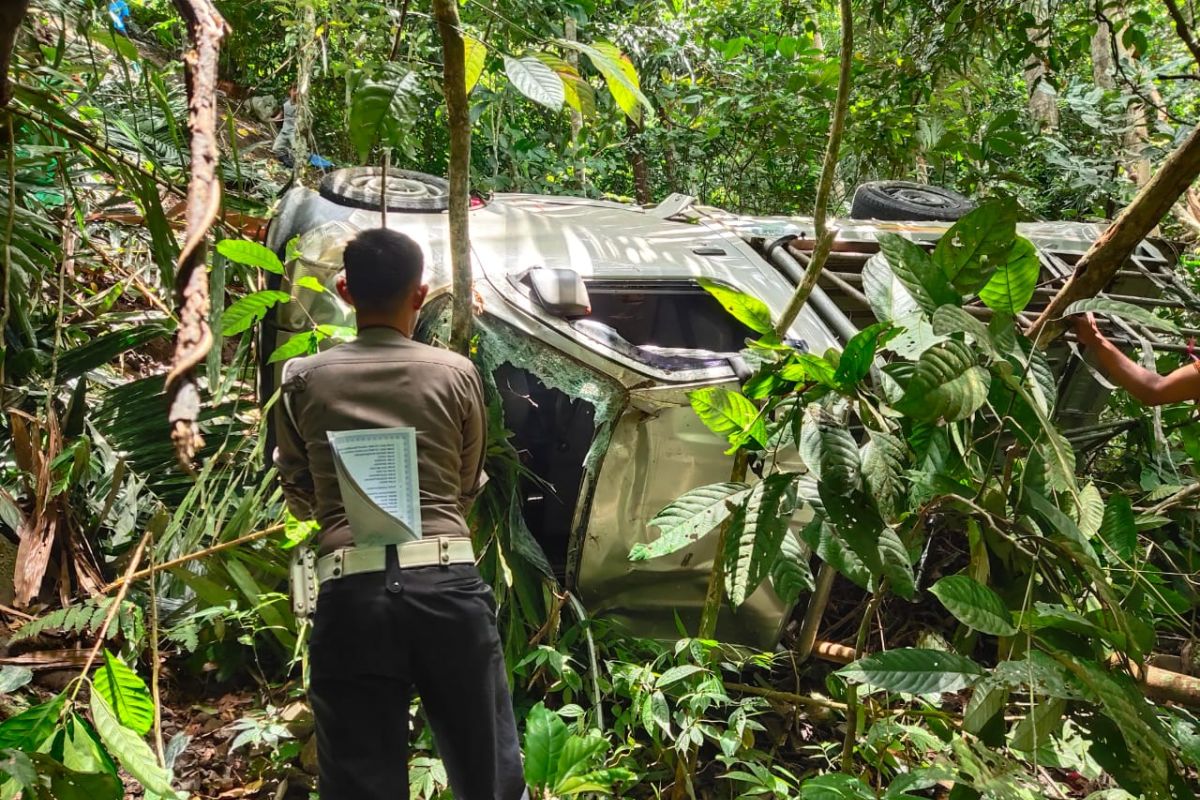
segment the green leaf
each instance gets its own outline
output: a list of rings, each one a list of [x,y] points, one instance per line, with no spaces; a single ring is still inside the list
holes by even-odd
[[[731,513],[730,506],[739,504],[751,489],[744,483],[724,482],[700,487],[686,492],[658,513],[647,525],[659,528],[660,536],[648,544],[637,544],[630,550],[629,559],[633,561],[646,560],[670,554],[690,545],[725,521]]]
[[[295,334],[284,343],[275,349],[268,359],[268,363],[274,363],[294,357],[316,352],[317,345],[322,337],[315,331]]]
[[[940,336],[946,336],[956,333],[964,333],[978,347],[983,350],[993,359],[1000,359],[1001,355],[994,345],[987,328],[981,321],[961,307],[954,305],[939,306],[933,316],[932,325],[934,333]]]
[[[953,616],[968,627],[986,634],[998,636],[1012,636],[1018,632],[1012,621],[1012,615],[998,595],[988,587],[965,575],[955,575],[942,578],[929,589]]]
[[[54,733],[66,701],[66,694],[60,694],[50,700],[34,706],[19,714],[0,723],[0,749],[14,749],[28,752],[38,750]]]
[[[121,55],[126,61],[135,62],[140,62],[142,58],[137,46],[127,37],[105,27],[97,27],[88,31],[88,38]]]
[[[902,478],[908,458],[907,447],[903,441],[889,433],[869,430],[869,440],[861,451],[862,474],[868,489],[878,509],[887,520],[895,520],[904,508],[905,486]]]
[[[93,677],[93,689],[101,694],[121,724],[141,735],[147,734],[153,725],[154,715],[154,705],[148,687],[135,672],[105,649],[105,663],[97,669]]]
[[[1066,310],[1063,315],[1064,318],[1080,314],[1091,313],[1114,317],[1138,323],[1148,328],[1180,334],[1178,327],[1171,321],[1160,318],[1150,311],[1125,302],[1099,297],[1095,297],[1074,302]]]
[[[33,789],[39,786],[37,771],[29,755],[18,749],[11,748],[0,750],[0,774],[5,775],[13,779],[24,789]],[[6,783],[4,780],[0,780],[0,784]]]
[[[928,349],[921,356],[903,397],[895,406],[898,410],[917,420],[930,421],[942,418],[949,422],[964,419],[972,414],[986,402],[990,383],[990,374],[985,369],[977,365],[974,354],[967,345],[956,340],[949,340]]]
[[[381,80],[365,80],[356,89],[351,99],[348,123],[348,133],[360,160],[365,162],[377,141],[388,147],[400,147],[403,136],[419,116],[417,106],[421,81],[416,73],[403,71],[393,65],[388,65]]]
[[[1098,533],[1103,522],[1105,511],[1104,500],[1094,483],[1089,482],[1080,492],[1080,505],[1077,523],[1084,536],[1090,539]]]
[[[326,289],[319,279],[311,275],[301,276],[297,281],[295,285],[318,293],[325,293]]]
[[[959,294],[972,294],[984,287],[1011,250],[1015,234],[1017,207],[1015,200],[1005,199],[984,203],[958,220],[939,240],[932,254],[932,260]]]
[[[562,794],[571,787],[567,782],[589,771],[599,755],[607,749],[607,742],[601,734],[593,733],[586,736],[570,736],[564,744],[555,768],[552,789],[553,794]]]
[[[984,304],[995,311],[1015,315],[1024,310],[1032,299],[1035,291],[1040,273],[1040,262],[1036,248],[1029,240],[1019,237],[1013,243],[1011,248],[1003,263],[979,292],[979,296]]]
[[[804,800],[874,800],[875,794],[861,780],[854,776],[840,773],[831,773],[807,780],[801,787],[800,797]]]
[[[104,772],[83,772],[70,769],[49,755],[42,753],[28,753],[28,757],[36,768],[41,785],[45,787],[48,782],[49,796],[55,800],[121,800],[125,795],[123,784],[117,775]]]
[[[946,276],[923,249],[912,241],[896,234],[887,233],[877,237],[880,247],[895,277],[901,282],[918,305],[928,314],[933,314],[940,305],[960,305],[963,299],[951,286]]]
[[[276,290],[261,290],[242,297],[225,309],[222,318],[222,335],[229,336],[244,332],[263,318],[268,310],[279,303],[287,302],[291,299],[288,293]]]
[[[695,665],[685,664],[673,667],[667,670],[660,675],[655,682],[655,688],[660,689],[665,689],[695,674],[706,671],[703,668]]]
[[[106,773],[118,777],[117,767],[105,749],[94,729],[84,718],[72,712],[68,719],[63,740],[63,764],[71,770],[86,773]]]
[[[690,392],[688,396],[693,408],[702,421],[714,432],[727,438],[735,449],[748,439],[752,439],[765,447],[767,439],[766,424],[757,407],[741,393],[721,387],[708,387]]]
[[[1094,549],[1073,520],[1051,500],[1030,487],[1026,487],[1025,496],[1033,509],[1045,522],[1055,536],[1050,537],[1070,544],[1076,555],[1092,564],[1098,564]]]
[[[1138,535],[1134,512],[1129,498],[1121,493],[1110,496],[1104,509],[1102,521],[1098,531],[1099,537],[1121,561],[1129,561],[1137,551]]]
[[[870,585],[872,574],[863,561],[843,540],[836,535],[834,526],[820,519],[814,519],[805,529],[803,536],[804,540],[817,554],[819,558],[857,585],[865,589]]]
[[[802,593],[814,591],[815,585],[814,580],[809,564],[809,560],[800,542],[791,531],[786,531],[782,539],[779,555],[771,569],[771,581],[773,590],[785,604],[794,604]]]
[[[463,36],[464,51],[466,91],[469,96],[484,71],[487,51],[486,45],[481,41],[469,36]]]
[[[562,81],[564,93],[564,100],[567,105],[584,116],[594,116],[596,112],[594,91],[589,83],[583,79],[575,66],[552,54],[537,51],[533,56],[554,71]]]
[[[877,347],[888,340],[898,332],[888,323],[880,322],[863,329],[848,342],[840,357],[833,381],[845,392],[851,392],[860,381],[867,376],[874,362]]]
[[[7,665],[0,668],[0,695],[9,694],[26,685],[32,680],[33,674],[30,669],[23,667]]]
[[[614,100],[624,113],[636,122],[641,122],[643,107],[653,115],[654,107],[640,89],[638,75],[631,61],[614,46],[603,42],[596,42],[590,46],[558,40],[560,44],[568,45],[586,54],[594,67],[603,77]]]
[[[554,111],[560,111],[564,102],[563,80],[555,72],[535,57],[528,56],[518,59],[504,55],[505,72],[515,88],[531,100]]]
[[[762,334],[769,333],[774,329],[770,311],[762,301],[752,296],[702,277],[697,283],[711,295],[733,316],[753,331]]]
[[[1012,730],[1009,746],[1016,750],[1030,753],[1047,742],[1052,734],[1056,733],[1061,727],[1066,701],[1060,698],[1039,698],[1034,707]]]
[[[878,254],[871,257],[863,266],[862,275],[863,292],[874,315],[881,322],[886,321],[901,324],[901,320],[921,311],[921,308],[906,287],[896,276],[884,255]]]
[[[883,527],[878,534],[876,545],[876,556],[881,574],[886,577],[893,592],[902,599],[911,600],[915,594],[916,584],[909,554],[898,534],[891,527]]]
[[[890,691],[917,694],[955,692],[973,685],[984,673],[984,669],[971,660],[954,653],[918,648],[899,648],[864,657],[837,672],[847,680],[867,684]]]
[[[972,695],[963,712],[963,729],[972,734],[979,735],[988,723],[1004,710],[1007,704],[1010,691],[1008,687],[988,677],[976,684],[972,691]]]
[[[91,691],[90,706],[96,729],[108,750],[128,773],[138,780],[145,789],[170,800],[179,798],[171,786],[169,773],[158,763],[153,752],[143,739],[133,731],[121,725],[111,708],[99,692]]]
[[[791,356],[789,360],[780,370],[779,374],[781,378],[789,381],[807,383],[817,383],[828,386],[834,386],[835,368],[827,361],[821,357],[810,353],[802,353]]]
[[[790,510],[783,507],[785,493],[796,477],[788,473],[773,473],[753,487],[745,501],[733,515],[727,535],[724,565],[725,589],[731,605],[736,609],[755,591],[767,575],[777,558],[791,515]]]
[[[806,465],[821,485],[823,498],[826,491],[847,496],[862,489],[861,462],[857,445],[848,429],[825,411],[816,406],[810,406],[806,409],[801,432],[800,451]]]
[[[283,264],[274,252],[260,243],[247,240],[231,239],[222,239],[216,246],[216,250],[229,261],[248,266],[257,267],[265,271],[282,275],[284,271]]]

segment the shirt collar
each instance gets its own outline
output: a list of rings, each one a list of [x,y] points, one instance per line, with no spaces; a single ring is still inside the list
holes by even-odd
[[[356,337],[358,341],[369,343],[393,343],[399,341],[409,341],[408,337],[397,329],[385,326],[371,326],[359,330]]]

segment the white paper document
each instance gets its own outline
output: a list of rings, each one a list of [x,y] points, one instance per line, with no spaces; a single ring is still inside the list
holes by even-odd
[[[327,432],[335,463],[339,485],[355,544],[361,546],[377,546],[411,541],[422,538],[417,461],[416,432],[414,428],[383,428]]]

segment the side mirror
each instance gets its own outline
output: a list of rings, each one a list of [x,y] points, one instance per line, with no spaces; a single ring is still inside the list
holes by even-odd
[[[591,313],[590,300],[586,285],[578,273],[571,269],[537,267],[530,270],[527,274],[533,300],[550,314],[567,319],[587,316]]]

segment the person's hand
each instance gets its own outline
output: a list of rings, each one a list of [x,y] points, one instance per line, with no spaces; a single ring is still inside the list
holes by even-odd
[[[1074,324],[1079,343],[1084,346],[1093,347],[1099,344],[1104,338],[1098,328],[1094,315],[1090,312],[1085,314],[1074,317]]]

